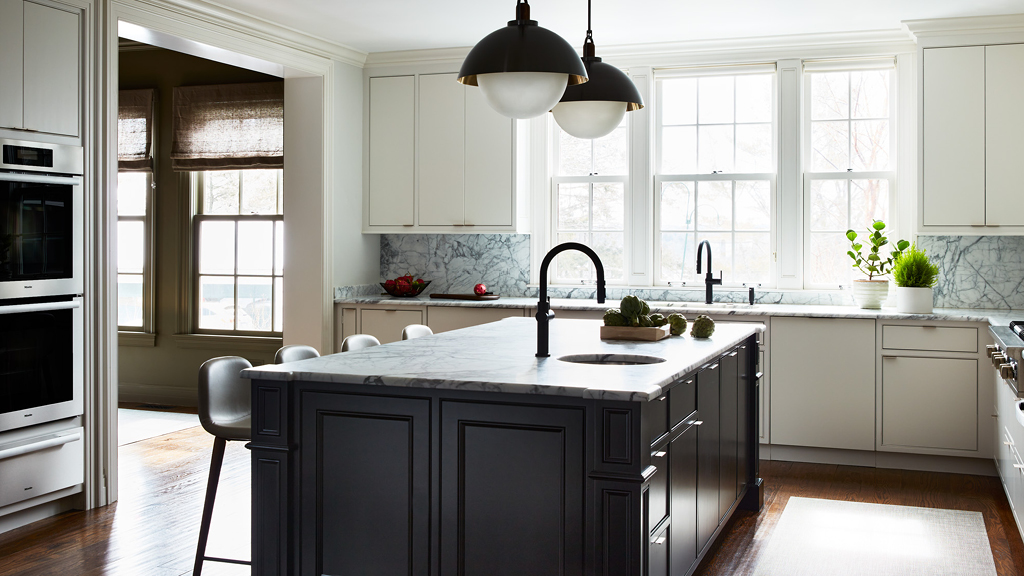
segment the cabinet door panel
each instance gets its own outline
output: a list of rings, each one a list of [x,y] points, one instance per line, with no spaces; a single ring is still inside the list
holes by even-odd
[[[79,69],[81,51],[79,14],[36,4],[27,1],[24,6],[24,67],[24,128],[31,130],[73,136],[79,135],[80,96]]]
[[[884,357],[882,361],[882,445],[889,445],[964,450],[977,450],[977,431],[978,371],[977,360],[967,359]]]
[[[690,426],[670,443],[671,489],[671,506],[670,513],[672,521],[670,556],[670,573],[674,575],[686,574],[695,561],[699,551],[697,527],[698,503],[698,426]]]
[[[370,226],[385,225],[414,225],[414,175],[415,141],[414,137],[415,81],[413,76],[369,78],[369,222]]]
[[[985,99],[985,46],[923,49],[923,72],[923,226],[965,226],[985,224],[985,128],[986,122]]]
[[[1024,225],[1024,196],[1020,192],[1022,184],[1018,168],[1020,159],[1024,154],[1024,142],[1020,139],[1024,129],[1024,109],[1019,98],[1024,91],[1024,44],[986,46],[986,153],[986,225]]]
[[[471,88],[466,91],[465,142],[465,224],[479,226],[511,226],[513,211],[513,131],[514,121],[495,112],[487,103],[481,89]]]
[[[719,388],[721,371],[717,364],[698,373],[697,380],[697,401],[698,417],[703,423],[698,428],[698,472],[697,495],[697,548],[702,551],[719,525],[720,511],[720,395]]]
[[[852,319],[776,318],[771,319],[771,366],[770,411],[771,443],[783,445],[864,450],[875,450],[875,324],[874,320]],[[842,350],[836,350],[837,343],[842,343]]]
[[[23,127],[23,42],[24,0],[0,0],[0,80],[0,127],[19,129]]]
[[[466,87],[457,82],[457,74],[435,74],[419,76],[419,114],[418,151],[419,199],[418,206],[420,226],[440,226],[463,225],[465,221],[464,199],[466,166],[465,115]]]
[[[441,574],[445,576],[518,576],[526,574],[541,576],[582,576],[584,564],[584,482],[583,411],[576,409],[479,404],[445,401],[441,404],[441,519],[440,538]]]
[[[369,334],[375,337],[383,344],[401,340],[402,330],[410,324],[423,324],[423,312],[418,310],[390,310],[364,309],[361,313],[361,320],[360,333]]]
[[[738,352],[735,351],[721,358],[720,363],[720,463],[720,478],[719,517],[723,520],[734,503],[737,495],[738,452],[738,422],[739,418],[738,391]]]
[[[434,333],[444,332],[497,321],[510,317],[520,317],[524,315],[523,309],[464,308],[460,307],[430,307],[427,311],[427,324]]]
[[[754,374],[750,374],[752,367],[752,347],[749,342],[738,349],[737,364],[738,368],[737,399],[737,443],[736,447],[737,467],[737,475],[736,494],[739,495],[745,489],[750,468],[751,460],[749,452],[756,441],[755,434],[750,425],[748,409],[756,412],[757,408],[751,401],[753,392],[749,383],[754,379]]]
[[[339,394],[308,394],[311,401],[304,402],[301,447],[303,453],[302,498],[303,562],[299,573],[303,575],[336,574],[357,574],[370,576],[425,575],[429,574],[430,464],[430,400],[424,399],[386,398]]]

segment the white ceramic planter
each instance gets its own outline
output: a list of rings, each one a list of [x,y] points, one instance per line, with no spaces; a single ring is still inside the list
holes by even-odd
[[[869,309],[880,309],[883,302],[888,298],[889,280],[855,280],[853,283],[853,296],[855,301],[860,308]]]
[[[933,310],[933,289],[929,287],[902,287],[896,286],[896,304],[897,312],[909,314],[930,314]]]

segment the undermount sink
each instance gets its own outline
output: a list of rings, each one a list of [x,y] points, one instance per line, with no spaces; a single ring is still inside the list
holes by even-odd
[[[558,360],[566,362],[600,365],[617,365],[624,366],[657,364],[665,361],[664,358],[642,355],[620,354],[578,354],[574,355],[569,355],[558,358]]]

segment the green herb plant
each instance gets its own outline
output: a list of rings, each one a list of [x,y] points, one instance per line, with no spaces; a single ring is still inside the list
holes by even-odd
[[[894,262],[911,244],[905,240],[899,240],[895,245],[895,249],[886,257],[879,253],[883,247],[890,244],[883,231],[886,226],[882,221],[876,219],[868,230],[868,234],[864,243],[857,241],[858,233],[851,229],[846,232],[846,236],[851,243],[851,249],[847,253],[854,262],[853,266],[868,276],[868,280],[872,280],[877,276],[884,276],[890,273]],[[867,243],[868,249],[866,256],[861,252]]]
[[[892,270],[892,275],[897,286],[912,288],[931,288],[937,283],[939,270],[937,266],[931,262],[923,249],[918,249],[915,243],[909,249],[904,251],[895,259]]]

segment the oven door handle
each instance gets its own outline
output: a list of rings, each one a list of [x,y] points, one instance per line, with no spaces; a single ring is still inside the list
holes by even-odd
[[[10,447],[0,446],[0,460],[2,460],[66,444],[77,441],[81,439],[81,432],[76,431],[71,433],[46,436],[34,441],[27,443],[13,443],[6,445]]]
[[[81,308],[81,303],[77,300],[66,301],[43,303],[22,304],[14,305],[0,305],[0,315],[5,314],[9,314],[35,312],[72,309]]]
[[[0,171],[0,181],[28,183],[50,184],[80,186],[83,179],[79,176],[61,176],[53,175],[31,174],[4,172]]]

